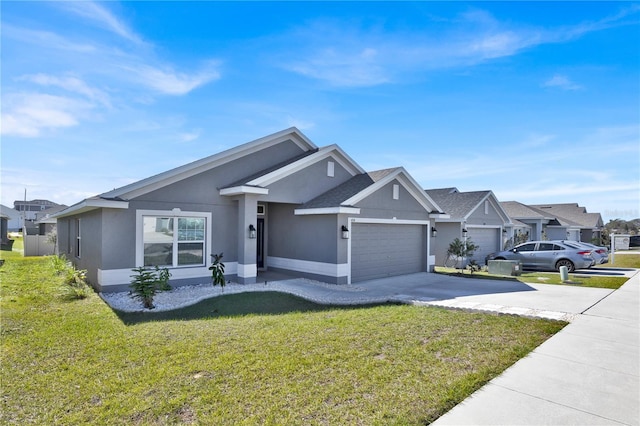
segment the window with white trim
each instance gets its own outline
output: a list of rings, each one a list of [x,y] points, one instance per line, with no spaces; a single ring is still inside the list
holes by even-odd
[[[75,245],[76,253],[76,257],[80,258],[81,256],[81,220],[82,219],[78,218],[75,220],[76,228],[76,247]]]
[[[167,266],[171,267],[184,266],[201,266],[205,264],[205,237],[207,226],[205,217],[142,215],[143,260],[144,266]]]

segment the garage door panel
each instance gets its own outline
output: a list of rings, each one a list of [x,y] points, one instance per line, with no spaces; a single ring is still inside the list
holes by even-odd
[[[423,225],[366,224],[353,224],[352,229],[352,248],[351,252],[352,282],[418,272],[426,270],[426,253],[425,230]]]
[[[485,257],[489,254],[500,250],[499,229],[495,228],[474,228],[468,227],[468,236],[473,243],[479,247],[474,253],[472,257],[479,265],[484,265],[485,261]]]

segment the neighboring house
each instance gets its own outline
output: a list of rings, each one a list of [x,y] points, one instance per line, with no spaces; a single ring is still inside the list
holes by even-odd
[[[534,205],[527,205],[514,201],[500,203],[512,220],[517,220],[530,226],[531,231],[529,240],[568,240],[590,242],[594,240],[599,241],[603,227],[602,217],[599,213],[587,213],[585,207],[579,207],[577,203]]]
[[[569,236],[563,238],[585,242],[595,242],[600,243],[601,241],[604,224],[600,213],[588,213],[585,207],[581,207],[576,203],[566,203],[562,204],[545,204],[531,205],[531,207],[552,215],[557,218],[559,222],[572,225],[566,226],[565,235],[569,232]],[[563,239],[561,238],[548,238],[551,239]],[[561,235],[562,231],[561,229],[558,235]]]
[[[128,289],[134,267],[156,265],[169,267],[173,286],[211,282],[209,267],[212,254],[223,253],[227,277],[241,283],[255,283],[261,270],[279,270],[338,284],[429,270],[433,263],[428,238],[434,218],[441,215],[441,209],[402,167],[367,173],[336,144],[319,148],[297,129],[291,128],[80,202],[57,214],[58,249],[80,269],[87,269],[89,281],[100,291],[119,291]]]
[[[29,221],[34,221],[36,218],[36,214],[53,207],[59,206],[59,204],[48,200],[37,199],[35,200],[24,201],[18,200],[14,201],[14,209],[22,214],[25,219]]]
[[[434,247],[435,261],[437,265],[444,265],[449,245],[456,237],[464,241],[466,229],[466,237],[479,247],[468,260],[475,260],[479,265],[484,265],[486,256],[491,253],[502,250],[506,242],[512,235],[513,224],[492,191],[487,190],[483,191],[461,192],[456,188],[442,188],[440,189],[429,189],[425,192],[440,206],[449,217],[436,219],[435,226],[437,230],[437,236],[431,240]]]
[[[6,217],[7,223],[7,232],[17,232],[22,226],[22,218],[20,212],[12,208],[8,207],[4,205],[0,205],[0,213]]]
[[[0,250],[12,251],[13,240],[8,238],[8,226],[9,216],[1,212],[0,213]]]

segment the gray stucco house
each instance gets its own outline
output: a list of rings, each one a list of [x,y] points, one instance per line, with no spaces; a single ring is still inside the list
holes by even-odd
[[[345,284],[370,279],[430,270],[434,263],[429,238],[434,219],[442,216],[442,210],[402,167],[367,173],[337,145],[318,147],[296,128],[290,128],[77,203],[56,215],[59,253],[67,256],[78,268],[87,270],[89,280],[99,291],[121,291],[128,288],[133,268],[145,265],[168,266],[172,274],[171,285],[181,285],[210,282],[210,255],[223,252],[227,278],[240,283],[256,282],[262,270],[285,271],[335,284]]]
[[[604,226],[600,213],[588,213],[585,207],[581,207],[576,203],[548,204],[528,205],[515,201],[510,201],[500,203],[510,217],[528,225],[531,229],[530,240],[569,240],[600,243]]]
[[[461,192],[456,188],[427,189],[425,191],[444,211],[448,216],[435,219],[435,226],[437,230],[437,237],[432,239],[436,265],[444,265],[449,245],[456,237],[464,241],[466,229],[466,237],[479,247],[468,260],[474,260],[480,265],[484,265],[486,255],[502,250],[507,240],[512,237],[514,225],[491,190],[465,192]]]

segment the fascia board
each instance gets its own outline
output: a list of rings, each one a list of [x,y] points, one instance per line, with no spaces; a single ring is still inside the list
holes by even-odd
[[[452,219],[449,214],[437,213],[430,213],[428,217],[431,219],[436,219],[441,220],[444,222],[454,222],[452,223],[458,222],[462,222],[462,220],[458,219]]]
[[[231,196],[247,194],[268,195],[270,189],[243,185],[229,188],[224,188],[220,190],[220,195]]]
[[[338,206],[340,207],[319,208],[303,209],[295,209],[294,212],[295,215],[311,215],[334,214],[360,214],[360,209],[352,207]]]
[[[128,209],[129,203],[124,201],[97,199],[87,199],[55,214],[50,217],[53,218],[60,218],[74,215],[97,209],[101,208],[122,209]]]
[[[164,187],[171,184],[238,159],[250,153],[265,149],[290,139],[304,151],[314,150],[318,147],[296,128],[292,127],[288,129],[272,134],[193,162],[108,192],[101,195],[108,198],[119,197],[130,199]]]
[[[257,178],[246,183],[250,185],[261,186],[265,187],[304,169],[326,158],[330,157],[336,161],[353,176],[364,173],[364,170],[341,150],[337,145],[332,145],[322,148],[317,152],[285,166],[279,169]]]

